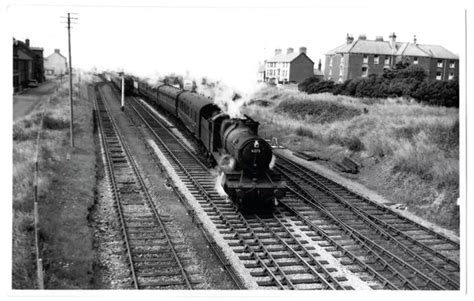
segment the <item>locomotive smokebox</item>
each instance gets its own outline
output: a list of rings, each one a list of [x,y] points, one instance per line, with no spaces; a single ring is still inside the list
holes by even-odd
[[[272,150],[270,145],[263,139],[257,136],[258,123],[252,120],[228,119],[223,122],[221,126],[221,132],[224,149],[232,156],[243,170],[250,171],[253,173],[260,172],[267,170],[272,159]]]

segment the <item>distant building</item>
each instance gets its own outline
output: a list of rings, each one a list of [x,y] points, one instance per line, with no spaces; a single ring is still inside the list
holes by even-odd
[[[315,67],[314,72],[314,77],[318,78],[319,80],[323,80],[324,78],[324,74],[321,69],[322,65],[321,60],[319,60],[318,66],[317,70]]]
[[[281,49],[275,49],[275,56],[267,60],[265,64],[264,79],[265,82],[276,83],[300,82],[306,78],[313,76],[314,72],[314,63],[306,54],[306,47],[300,47],[299,52],[294,53],[293,48],[288,48],[286,54],[281,53]]]
[[[29,39],[25,39],[25,42],[20,41],[13,38],[13,83],[14,91],[16,92],[20,91],[28,85],[29,81],[34,80],[40,83],[44,81],[43,50],[42,48],[34,47],[30,47],[30,43]]]
[[[63,75],[67,73],[68,68],[67,61],[66,57],[65,57],[61,54],[59,49],[55,49],[53,53],[47,57],[45,59],[44,65],[46,77],[53,77]]]
[[[259,64],[259,67],[257,73],[257,81],[260,82],[265,82],[265,68],[266,60],[264,64]]]
[[[366,77],[372,74],[383,74],[384,70],[393,68],[398,61],[406,60],[411,64],[416,64],[424,68],[429,78],[439,80],[450,80],[459,76],[459,57],[440,45],[432,45],[418,44],[415,36],[413,43],[407,42],[397,42],[395,32],[389,36],[389,41],[384,41],[383,37],[379,36],[374,40],[367,40],[366,35],[360,35],[358,39],[354,41],[352,36],[347,35],[346,39],[346,43],[328,52],[326,56],[324,75],[325,79],[341,82],[350,79],[361,77]]]

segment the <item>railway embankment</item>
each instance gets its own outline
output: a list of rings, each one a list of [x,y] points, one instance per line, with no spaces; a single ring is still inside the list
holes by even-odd
[[[74,82],[74,121],[75,149],[71,148],[69,142],[69,91],[67,82],[59,86],[58,90],[53,90],[50,95],[42,95],[43,100],[28,114],[16,120],[13,125],[13,187],[12,288],[17,289],[28,289],[37,288],[34,229],[34,163],[38,131],[40,131],[38,158],[38,201],[39,251],[44,267],[44,287],[48,289],[70,289],[91,287],[94,262],[92,231],[88,223],[89,208],[93,205],[96,181],[95,176],[96,155],[92,132],[93,128],[91,109],[92,104],[87,98],[87,80],[83,77],[79,88],[78,82]],[[41,117],[44,113],[44,119],[41,127]]]
[[[318,163],[353,181],[357,182],[385,197],[394,207],[414,214],[449,230],[459,232],[459,209],[457,202],[459,195],[459,109],[421,105],[402,99],[363,99],[325,94],[308,95],[297,91],[290,91],[271,88],[266,88],[256,93],[255,99],[246,109],[246,113],[261,122],[260,135],[267,138],[278,137],[280,143],[292,151],[299,151],[316,157]],[[338,166],[345,156],[359,163],[361,167],[358,174],[343,173]]]

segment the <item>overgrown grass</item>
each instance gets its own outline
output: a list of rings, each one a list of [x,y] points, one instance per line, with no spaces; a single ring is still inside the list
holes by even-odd
[[[459,193],[459,121],[458,110],[454,108],[432,107],[421,105],[402,98],[376,99],[362,99],[325,93],[308,95],[297,91],[283,91],[266,87],[254,96],[261,101],[249,105],[246,109],[246,113],[261,122],[261,135],[268,137],[275,136],[289,148],[296,151],[312,152],[319,157],[338,161],[344,156],[349,156],[362,163],[366,172],[361,173],[359,180],[396,202],[406,203],[409,209],[434,222],[457,231],[459,226],[459,215],[456,204]],[[259,106],[263,101],[266,106]]]
[[[81,152],[75,156],[83,156],[78,161],[74,160],[75,153],[68,148],[69,110],[67,99],[68,91],[65,84],[50,101],[41,104],[36,110],[16,121],[13,125],[13,184],[12,279],[12,289],[36,289],[36,269],[34,245],[33,201],[34,162],[36,150],[36,140],[43,108],[45,111],[40,144],[39,161],[38,193],[39,197],[41,248],[45,266],[46,288],[86,287],[90,284],[91,270],[91,239],[87,239],[88,225],[87,219],[88,207],[93,201],[93,189],[95,182],[94,170],[95,159],[93,143],[89,140],[84,148],[79,141],[77,148]],[[83,137],[91,137],[90,103],[84,99],[75,103],[76,109],[75,130],[79,140]],[[74,266],[76,270],[65,272],[69,275],[62,280],[62,285],[55,285],[52,280],[59,278],[62,269],[51,269],[56,264],[63,264],[69,260],[68,265]],[[70,195],[81,196],[73,201],[69,201]],[[73,161],[76,166],[72,169],[67,165]],[[69,151],[72,159],[67,161],[66,155]],[[65,251],[65,245],[70,247]],[[74,210],[68,207],[73,206]],[[82,137],[81,132],[85,133]]]

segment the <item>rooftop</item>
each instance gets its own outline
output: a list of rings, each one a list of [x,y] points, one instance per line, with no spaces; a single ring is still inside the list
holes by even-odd
[[[449,59],[459,59],[459,57],[445,48],[439,45],[432,45],[404,42],[398,42],[392,43],[391,41],[375,40],[369,40],[358,37],[360,38],[351,42],[343,44],[327,52],[326,55],[331,55],[339,53],[360,53],[367,54],[394,55],[403,56],[401,55],[412,56],[429,57]]]

